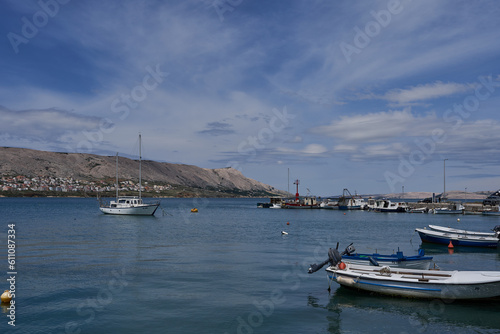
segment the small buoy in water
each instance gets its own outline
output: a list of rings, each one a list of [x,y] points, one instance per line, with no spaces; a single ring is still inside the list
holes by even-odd
[[[192,210],[191,208],[191,212],[198,212],[198,209],[197,208],[193,208]]]
[[[288,225],[291,223],[287,222],[287,226]]]
[[[457,222],[460,222],[460,218],[459,219],[458,217]]]
[[[2,294],[0,298],[1,298],[1,302],[8,303],[11,301],[12,297],[12,295],[11,295],[9,290],[5,290],[3,294]]]
[[[288,233],[284,231],[281,231],[281,234],[284,235],[288,235]]]
[[[454,248],[454,247],[451,240],[450,241],[450,242],[448,246],[448,248]]]
[[[346,215],[345,211],[344,214],[345,215]]]
[[[338,266],[340,268],[338,269],[344,270],[346,268],[346,264],[342,262],[340,262]]]

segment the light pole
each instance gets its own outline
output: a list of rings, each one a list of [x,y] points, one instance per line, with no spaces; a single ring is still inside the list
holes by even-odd
[[[446,189],[445,174],[445,161],[449,159],[444,159],[443,163],[444,163],[443,171],[444,173],[444,189],[443,193],[442,200],[445,200],[446,194]]]

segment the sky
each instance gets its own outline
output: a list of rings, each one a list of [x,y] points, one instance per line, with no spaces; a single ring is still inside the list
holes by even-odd
[[[414,1],[406,0],[362,1],[168,0],[164,1],[118,0],[97,1],[55,0],[7,0],[0,2],[0,145],[50,151],[138,157],[138,133],[142,135],[142,159],[194,165],[205,168],[235,167],[247,177],[295,193],[294,179],[300,180],[300,195],[334,196],[346,189],[362,194],[455,190],[466,191],[493,191],[500,188],[500,19],[499,1]]]

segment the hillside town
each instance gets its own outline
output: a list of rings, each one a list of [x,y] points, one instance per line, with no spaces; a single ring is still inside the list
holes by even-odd
[[[71,178],[53,177],[30,177],[22,175],[16,176],[2,176],[0,180],[0,190],[3,192],[20,192],[24,191],[41,192],[83,193],[104,192],[111,192],[116,191],[115,184],[107,182],[103,180],[99,181],[95,181],[79,180]],[[142,191],[158,193],[172,189],[172,185],[150,185],[147,181],[142,184]],[[120,186],[119,191],[139,191],[139,184],[128,180],[119,182]]]

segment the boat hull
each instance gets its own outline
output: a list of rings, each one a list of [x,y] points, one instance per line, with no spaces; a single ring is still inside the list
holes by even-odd
[[[434,210],[434,214],[463,214],[463,210]]]
[[[445,233],[441,233],[437,231],[432,231],[420,229],[416,229],[422,241],[432,243],[447,245],[451,242],[453,246],[483,247],[492,248],[497,248],[499,241],[497,238],[488,237],[463,235],[459,234]]]
[[[154,215],[159,206],[159,204],[152,204],[148,205],[144,205],[133,207],[117,207],[119,208],[112,207],[114,208],[108,207],[100,207],[101,212],[106,213],[104,214],[119,215]]]
[[[361,205],[352,205],[354,206],[346,205],[339,205],[338,208],[340,210],[360,210],[362,209]]]
[[[326,269],[329,279],[343,286],[360,290],[388,295],[406,297],[422,298],[465,299],[480,299],[491,298],[500,296],[500,272],[446,272],[427,270],[408,270],[400,269],[397,273],[382,274],[378,271],[374,270],[361,270],[351,269],[349,265],[347,269],[341,270],[334,267],[330,267]],[[360,267],[371,268],[364,266],[358,266]]]
[[[313,205],[291,204],[287,203],[281,208],[290,209],[318,209],[321,208],[317,205]]]

